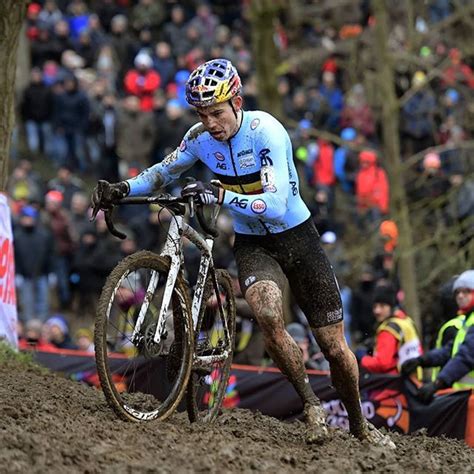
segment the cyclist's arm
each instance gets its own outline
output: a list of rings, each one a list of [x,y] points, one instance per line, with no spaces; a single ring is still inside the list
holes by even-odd
[[[271,219],[280,219],[286,214],[290,182],[288,160],[291,156],[291,147],[287,133],[281,124],[276,122],[277,126],[262,131],[256,141],[256,151],[258,155],[256,159],[261,160],[262,166],[260,173],[263,193],[248,195],[241,194],[231,191],[226,191],[223,204],[237,213],[255,218],[260,217]]]
[[[192,152],[187,145],[187,133],[180,146],[167,156],[159,163],[142,171],[139,175],[134,178],[127,180],[130,187],[130,196],[142,195],[146,195],[158,190],[173,181],[179,178],[182,173],[191,167],[199,159]]]

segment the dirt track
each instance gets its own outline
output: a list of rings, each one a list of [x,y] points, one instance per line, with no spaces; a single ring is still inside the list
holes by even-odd
[[[389,452],[360,443],[341,431],[335,432],[331,441],[321,446],[306,444],[304,425],[299,422],[287,424],[272,418],[242,410],[227,411],[211,428],[190,424],[183,414],[172,417],[170,421],[137,424],[119,421],[108,407],[99,391],[52,374],[41,374],[38,370],[25,368],[13,362],[0,366],[0,472],[96,473],[101,472],[161,472],[165,473],[198,472],[322,472],[326,473],[347,472],[472,472],[474,464],[474,452],[461,442],[418,436],[392,435],[398,446],[397,452]]]

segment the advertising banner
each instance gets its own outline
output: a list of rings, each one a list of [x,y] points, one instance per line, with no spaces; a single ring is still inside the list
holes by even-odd
[[[7,198],[4,194],[0,193],[0,340],[5,340],[14,347],[17,348],[18,344],[17,337],[17,313],[15,283],[14,250],[10,214]]]

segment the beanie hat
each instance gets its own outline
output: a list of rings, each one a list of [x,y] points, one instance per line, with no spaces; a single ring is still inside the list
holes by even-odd
[[[45,324],[50,327],[53,326],[57,326],[63,334],[68,334],[69,330],[66,322],[62,316],[58,315],[51,317],[47,320]]]
[[[374,291],[373,302],[375,304],[377,303],[386,304],[393,308],[397,305],[397,299],[395,290],[390,286],[377,286]]]
[[[344,128],[341,132],[341,136],[340,134],[341,139],[342,139],[346,141],[350,141],[354,140],[357,136],[357,133],[355,129],[350,127],[346,128]]]
[[[464,272],[455,280],[455,281],[453,285],[453,292],[456,292],[458,289],[465,288],[472,290],[474,290],[474,270],[468,270]]]

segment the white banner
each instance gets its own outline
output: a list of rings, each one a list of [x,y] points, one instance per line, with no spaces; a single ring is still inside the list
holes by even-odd
[[[6,340],[17,349],[18,344],[17,335],[17,312],[15,286],[15,274],[14,257],[13,238],[11,225],[10,212],[6,196],[0,192],[0,340]]]

